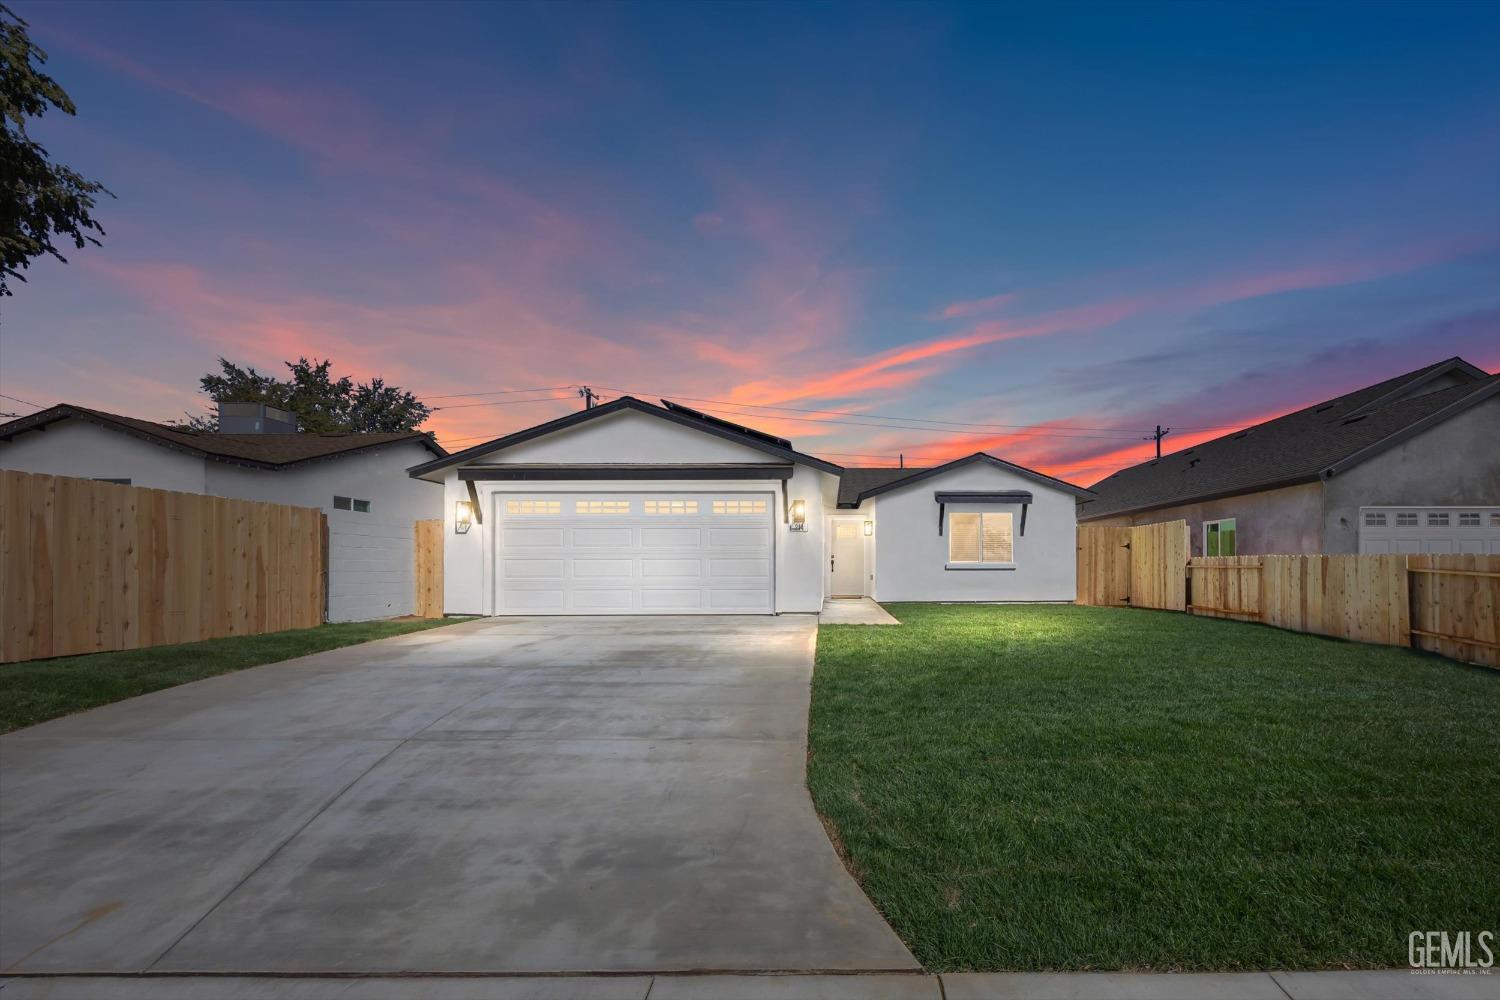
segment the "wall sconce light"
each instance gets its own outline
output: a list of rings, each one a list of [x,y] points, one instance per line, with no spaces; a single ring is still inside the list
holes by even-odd
[[[872,536],[874,531],[874,524],[873,520],[865,520],[863,524],[863,534],[866,536]]]
[[[790,530],[797,531],[806,531],[806,501],[802,499],[796,499],[791,503],[790,520]]]
[[[468,501],[456,501],[455,510],[455,534],[463,534],[468,532],[472,523],[472,504]]]

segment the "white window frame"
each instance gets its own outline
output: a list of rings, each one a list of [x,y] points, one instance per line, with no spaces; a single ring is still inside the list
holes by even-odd
[[[1017,564],[1016,514],[1011,510],[975,510],[951,511],[947,513],[947,533],[944,570],[1014,570]],[[980,560],[975,562],[954,562],[952,550],[955,518],[973,516],[979,517],[979,530]],[[1009,519],[1011,557],[1009,561],[986,561],[984,521],[985,517],[1004,517]]]
[[[1202,545],[1204,556],[1210,556],[1208,543],[1210,526],[1216,526],[1222,540],[1223,525],[1227,524],[1231,525],[1231,529],[1234,533],[1236,551],[1232,553],[1219,552],[1215,555],[1222,555],[1233,556],[1238,555],[1238,544],[1239,534],[1237,522],[1237,517],[1230,517],[1206,520],[1202,524]]]

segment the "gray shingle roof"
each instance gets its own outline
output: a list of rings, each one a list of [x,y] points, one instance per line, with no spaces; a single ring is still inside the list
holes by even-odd
[[[1375,452],[1498,393],[1500,376],[1489,375],[1457,358],[1435,364],[1118,472],[1091,486],[1097,497],[1080,504],[1080,521],[1319,480],[1321,476],[1364,460]],[[1423,389],[1449,375],[1465,381],[1429,392]]]
[[[447,454],[426,432],[361,433],[228,434],[185,430],[158,423],[67,404],[59,405],[0,425],[0,440],[62,420],[72,418],[84,420],[171,448],[215,460],[268,468],[278,468],[332,457],[380,445],[412,441],[421,443],[436,455]]]
[[[861,494],[867,491],[927,470],[923,468],[863,468],[845,467],[840,478],[837,502],[839,506],[854,506]]]

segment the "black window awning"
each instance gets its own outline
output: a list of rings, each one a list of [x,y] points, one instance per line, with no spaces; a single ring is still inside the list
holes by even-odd
[[[969,503],[999,505],[1020,505],[1020,515],[1019,535],[1024,536],[1028,509],[1033,500],[1033,494],[1029,491],[936,491],[933,496],[939,507],[938,534],[943,536],[946,506],[953,503]]]

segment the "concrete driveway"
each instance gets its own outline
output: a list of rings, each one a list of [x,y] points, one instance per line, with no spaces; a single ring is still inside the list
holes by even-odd
[[[0,970],[12,972],[489,972],[914,969],[916,962],[844,871],[813,811],[803,780],[815,617],[775,618],[545,618],[481,620],[200,681],[0,737]]]

